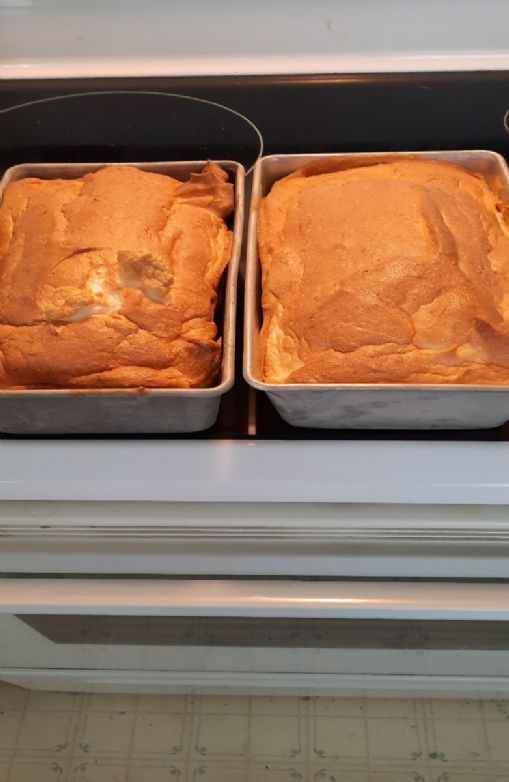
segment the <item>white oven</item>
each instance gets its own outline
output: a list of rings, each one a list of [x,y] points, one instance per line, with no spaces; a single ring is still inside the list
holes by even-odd
[[[242,383],[239,354],[236,389],[223,400],[218,424],[208,433],[189,437],[85,438],[0,437],[0,679],[33,688],[124,691],[230,691],[508,696],[509,686],[509,429],[457,432],[327,432],[296,430],[284,424],[264,397]],[[14,162],[185,159],[189,147],[200,148],[200,157],[238,159],[249,168],[264,147],[268,153],[420,149],[490,148],[508,156],[509,62],[506,1],[474,2],[315,2],[147,2],[142,9],[112,0],[99,5],[0,0],[2,51],[0,55],[0,168]]]

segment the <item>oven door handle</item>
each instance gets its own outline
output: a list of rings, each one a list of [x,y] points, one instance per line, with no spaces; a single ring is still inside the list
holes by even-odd
[[[174,616],[208,616],[413,619],[434,620],[509,620],[509,583],[452,582],[364,581],[247,580],[235,579],[211,580],[192,579],[62,578],[36,578],[11,577],[0,579],[0,613],[7,614],[133,615]]]

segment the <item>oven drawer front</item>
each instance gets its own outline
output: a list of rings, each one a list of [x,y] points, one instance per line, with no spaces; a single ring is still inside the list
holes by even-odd
[[[361,581],[108,579],[9,578],[0,580],[0,679],[6,672],[36,669],[181,672],[184,678],[205,673],[255,675],[273,673],[345,676],[408,676],[506,677],[509,645],[509,585],[504,583],[452,583]]]

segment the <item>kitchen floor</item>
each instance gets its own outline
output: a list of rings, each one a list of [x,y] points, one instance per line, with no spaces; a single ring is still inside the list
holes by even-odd
[[[107,695],[35,692],[0,683],[0,782],[300,782],[509,782],[509,701],[365,699],[336,698]]]

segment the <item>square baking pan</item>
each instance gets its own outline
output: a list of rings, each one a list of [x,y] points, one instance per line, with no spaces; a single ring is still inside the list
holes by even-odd
[[[244,348],[244,377],[251,386],[266,393],[283,419],[293,426],[338,429],[466,429],[496,427],[509,420],[509,385],[490,385],[486,386],[458,384],[436,385],[348,383],[326,384],[271,384],[263,381],[259,340],[262,320],[260,270],[257,242],[259,205],[276,181],[310,163],[317,163],[317,171],[325,160],[336,160],[339,168],[393,161],[404,157],[417,157],[454,163],[480,175],[509,201],[509,171],[504,158],[497,153],[483,150],[464,151],[432,151],[420,152],[276,155],[260,158],[255,167],[249,223],[246,274]]]
[[[222,361],[218,383],[214,387],[186,389],[158,388],[43,389],[0,390],[0,432],[12,434],[107,434],[190,433],[204,430],[213,425],[216,419],[221,397],[233,386],[235,369],[235,327],[237,296],[237,279],[243,230],[245,173],[242,165],[234,161],[220,160],[214,161],[228,173],[230,182],[234,184],[233,240],[229,263],[219,287],[218,294],[224,294],[224,314],[219,334],[222,338]],[[0,195],[10,182],[28,177],[45,178],[75,178],[113,164],[105,163],[73,163],[53,164],[19,164],[6,171],[1,183]],[[118,163],[184,180],[192,173],[201,171],[208,161],[183,162]]]

